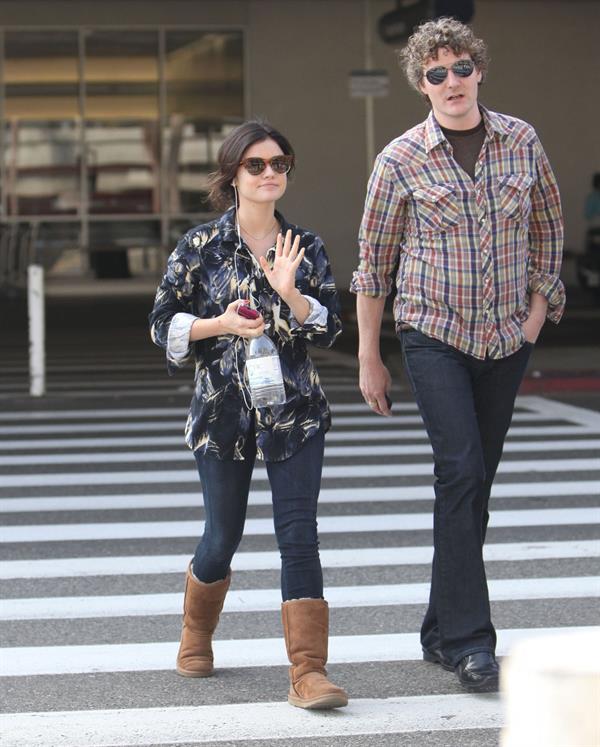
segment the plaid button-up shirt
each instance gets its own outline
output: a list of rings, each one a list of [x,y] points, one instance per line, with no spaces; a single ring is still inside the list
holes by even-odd
[[[512,354],[523,344],[522,322],[528,317],[530,293],[539,293],[548,300],[547,318],[558,323],[564,309],[565,295],[559,276],[562,252],[563,230],[559,191],[549,163],[534,129],[521,120],[481,109],[487,134],[475,167],[474,180],[453,159],[452,148],[432,114],[423,122],[390,143],[378,157],[369,184],[359,237],[360,261],[352,280],[351,291],[374,297],[390,294],[395,269],[397,292],[393,313],[397,324],[403,322],[476,358],[501,358]]]

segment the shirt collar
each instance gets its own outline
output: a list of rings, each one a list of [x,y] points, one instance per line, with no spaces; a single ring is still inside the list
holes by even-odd
[[[495,133],[502,136],[509,135],[510,130],[504,118],[495,113],[488,110],[480,104],[479,107],[483,117],[487,135],[491,139]]]
[[[217,219],[217,223],[222,242],[229,242],[235,245],[238,243],[238,237],[236,225],[235,207],[232,207],[225,211],[221,217]],[[294,228],[279,211],[275,210],[275,217],[279,223],[284,236],[288,229]]]
[[[480,104],[479,106],[484,122],[487,138],[490,139],[496,134],[503,136],[509,134],[509,129],[503,119]],[[432,109],[425,123],[425,147],[428,153],[434,148],[440,144],[447,141],[434,115]]]
[[[425,148],[428,153],[442,143],[446,142],[446,139],[435,117],[432,109],[425,122]]]

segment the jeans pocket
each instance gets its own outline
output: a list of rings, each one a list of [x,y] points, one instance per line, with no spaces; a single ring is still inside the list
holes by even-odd
[[[434,347],[445,346],[444,343],[421,332],[416,329],[413,328],[400,331],[400,337],[403,347],[408,348],[430,348]]]

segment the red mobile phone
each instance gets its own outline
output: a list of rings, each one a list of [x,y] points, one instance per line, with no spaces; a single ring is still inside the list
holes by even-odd
[[[237,307],[237,313],[241,316],[248,319],[256,319],[260,316],[259,312],[255,310],[244,304]]]

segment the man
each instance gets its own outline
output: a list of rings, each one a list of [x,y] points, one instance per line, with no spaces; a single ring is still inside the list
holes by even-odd
[[[498,666],[494,655],[496,636],[491,620],[482,549],[488,521],[488,500],[514,407],[514,401],[532,349],[546,317],[558,323],[564,307],[564,288],[558,277],[562,250],[562,221],[559,194],[548,160],[532,127],[521,120],[488,111],[478,104],[478,87],[487,72],[486,46],[462,22],[443,17],[418,27],[401,54],[409,82],[431,103],[429,118],[390,143],[378,157],[370,180],[360,232],[360,261],[350,289],[356,294],[359,337],[360,387],[365,400],[377,414],[389,416],[391,377],[380,357],[379,338],[385,299],[391,289],[394,270],[397,289],[394,313],[405,369],[432,445],[435,477],[434,546],[430,600],[420,633],[424,659],[455,671],[461,684],[469,691],[490,691],[498,688]]]

